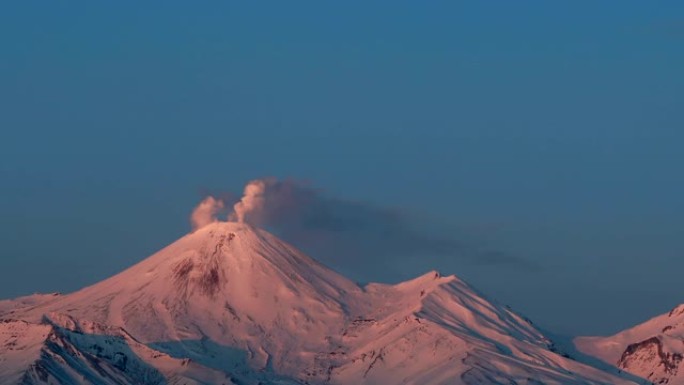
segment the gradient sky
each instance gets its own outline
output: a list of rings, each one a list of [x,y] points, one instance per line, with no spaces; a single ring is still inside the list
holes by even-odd
[[[206,192],[239,191],[247,180],[264,176],[305,178],[331,196],[421,213],[427,227],[439,222],[463,237],[535,263],[535,270],[452,259],[418,259],[399,268],[403,273],[374,273],[372,279],[391,282],[435,268],[459,275],[493,298],[512,306],[545,327],[571,334],[609,334],[684,303],[684,181],[681,170],[684,163],[684,1],[611,1],[245,2],[48,2],[14,1],[0,5],[0,299],[37,292],[71,291],[116,273],[189,231],[188,214]],[[362,262],[354,279],[367,279]]]

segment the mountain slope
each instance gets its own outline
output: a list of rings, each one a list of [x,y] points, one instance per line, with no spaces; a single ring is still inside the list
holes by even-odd
[[[684,305],[679,305],[668,313],[660,315],[632,328],[628,329],[609,337],[582,337],[575,339],[575,344],[579,350],[589,355],[596,357],[621,369],[659,384],[684,384],[684,367],[682,363],[684,356]]]
[[[34,296],[0,302],[0,319],[8,320],[0,330],[1,341],[0,383],[66,383],[309,384],[591,384],[625,384],[632,383],[554,353],[553,343],[524,318],[489,300],[454,276],[442,277],[436,271],[397,285],[369,284],[363,289],[264,231],[239,223],[214,223],[184,237],[136,265],[104,281],[68,295]],[[15,339],[22,349],[7,348]]]

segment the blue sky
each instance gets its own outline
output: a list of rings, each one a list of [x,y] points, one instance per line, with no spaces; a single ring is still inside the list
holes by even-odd
[[[239,191],[247,180],[264,176],[304,178],[331,196],[414,212],[424,228],[453,232],[461,239],[530,261],[539,268],[527,269],[431,256],[398,261],[398,272],[367,271],[361,263],[352,278],[393,282],[434,268],[463,277],[484,292],[550,328],[572,334],[611,333],[684,302],[680,276],[684,266],[683,98],[684,92],[684,3],[676,1],[510,2],[258,2],[170,2],[66,3],[25,1],[0,5],[0,296],[4,298],[40,291],[71,291],[120,271],[188,231],[189,210],[208,192]],[[315,255],[336,268],[343,262]]]

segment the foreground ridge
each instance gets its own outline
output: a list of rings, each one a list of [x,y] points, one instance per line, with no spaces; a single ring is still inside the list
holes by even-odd
[[[667,313],[660,315],[634,327],[608,337],[578,337],[574,342],[578,349],[584,353],[616,366],[625,371],[648,380],[657,384],[684,384],[684,367],[682,362],[684,358],[684,305],[678,305]]]

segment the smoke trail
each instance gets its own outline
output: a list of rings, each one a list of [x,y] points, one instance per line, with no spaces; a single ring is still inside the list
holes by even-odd
[[[536,267],[517,256],[477,245],[465,235],[454,232],[449,227],[426,218],[420,218],[400,209],[379,206],[364,202],[350,201],[332,196],[301,181],[265,178],[250,181],[245,187],[243,196],[234,206],[228,220],[248,223],[268,230],[342,272],[354,275],[361,265],[369,275],[401,270],[413,271],[423,265],[428,268],[434,268],[454,260],[468,261],[480,265],[506,265],[513,268],[532,269]]]

